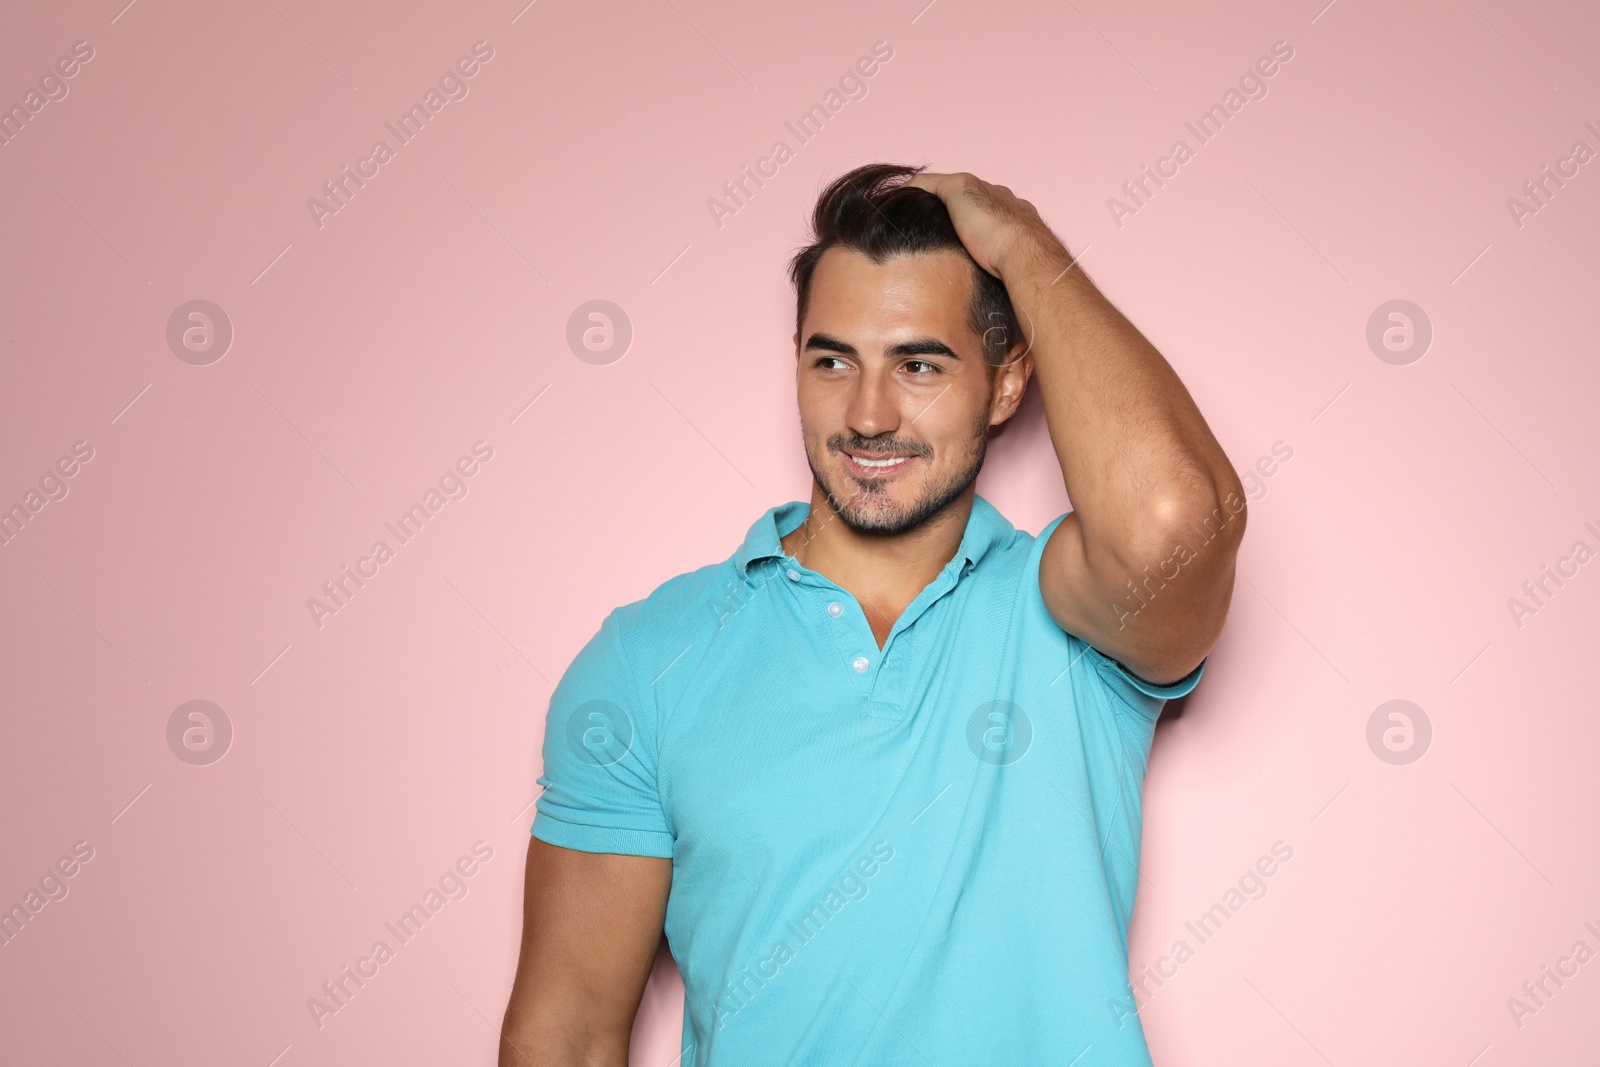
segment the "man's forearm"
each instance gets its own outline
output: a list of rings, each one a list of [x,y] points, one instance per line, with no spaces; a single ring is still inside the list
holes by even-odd
[[[1172,530],[1211,515],[1234,494],[1234,511],[1243,507],[1242,484],[1182,382],[1159,352],[1098,290],[1060,242],[1040,236],[1019,241],[997,265],[1024,330],[1028,332],[1051,439],[1086,544],[1158,551]]]

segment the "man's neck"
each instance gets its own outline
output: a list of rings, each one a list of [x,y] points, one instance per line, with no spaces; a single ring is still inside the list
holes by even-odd
[[[780,541],[785,552],[806,566],[853,594],[862,605],[897,617],[955,556],[964,535],[974,502],[975,488],[970,487],[939,514],[914,529],[895,535],[859,532],[849,527],[838,515],[819,486],[814,483],[808,518]]]

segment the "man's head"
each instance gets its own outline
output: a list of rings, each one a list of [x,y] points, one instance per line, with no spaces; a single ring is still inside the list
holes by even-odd
[[[854,530],[891,534],[913,529],[944,510],[974,483],[986,453],[989,430],[1015,413],[1033,367],[1004,284],[980,268],[965,249],[939,196],[902,183],[923,169],[879,164],[857,168],[834,181],[820,196],[813,215],[814,242],[795,253],[789,271],[797,291],[797,395],[807,457],[815,479],[842,520]],[[904,464],[875,472],[852,458],[910,457]]]

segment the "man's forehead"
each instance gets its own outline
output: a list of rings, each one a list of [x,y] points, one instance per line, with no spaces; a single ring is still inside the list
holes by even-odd
[[[876,260],[860,250],[842,245],[836,245],[825,250],[819,259],[813,277],[813,287],[820,278],[855,277],[868,276],[918,278],[964,292],[971,284],[970,267],[965,257],[953,249],[939,249],[931,252],[898,254]]]
[[[807,330],[813,329],[812,318],[869,317],[879,321],[890,319],[938,320],[953,328],[965,324],[972,283],[970,266],[962,255],[951,250],[892,256],[878,263],[858,250],[835,245],[822,254],[813,273],[807,309]]]

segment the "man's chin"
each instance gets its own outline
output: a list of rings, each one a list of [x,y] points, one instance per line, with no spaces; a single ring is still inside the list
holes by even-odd
[[[841,482],[851,494],[843,498],[829,490],[834,508],[845,525],[858,532],[869,533],[897,533],[907,528],[907,520],[916,510],[917,497],[913,491],[875,486],[856,489],[858,483],[847,475]]]
[[[858,506],[848,506],[838,510],[841,520],[846,526],[859,533],[880,533],[887,534],[900,532],[903,527],[904,512],[899,509],[862,508]]]

